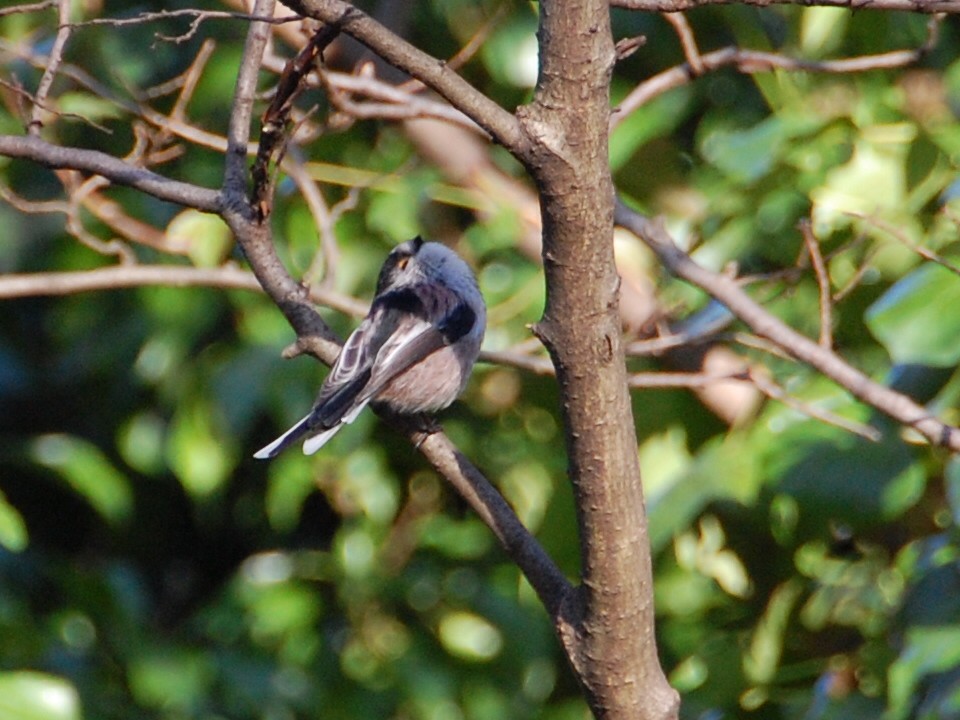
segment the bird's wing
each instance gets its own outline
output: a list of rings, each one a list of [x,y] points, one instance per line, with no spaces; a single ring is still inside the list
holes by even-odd
[[[402,288],[386,293],[376,299],[367,318],[349,338],[321,390],[316,406],[317,426],[325,428],[341,422],[348,416],[351,421],[360,407],[370,401],[394,378],[437,350],[456,341],[470,330],[475,322],[476,315],[452,290],[441,285]]]
[[[415,289],[395,291],[400,297],[390,299],[389,305],[399,307],[396,324],[381,345],[373,366],[368,384],[360,396],[364,399],[372,399],[393,379],[434,352],[455,342],[472,328],[476,318],[475,314],[452,290],[441,285],[431,285]],[[402,296],[410,294],[413,299]]]
[[[439,332],[426,318],[426,310],[413,289],[406,289],[386,293],[376,299],[368,316],[347,340],[323,385],[316,401],[311,425],[323,429],[332,427],[355,415],[392,378],[441,346],[437,344]]]

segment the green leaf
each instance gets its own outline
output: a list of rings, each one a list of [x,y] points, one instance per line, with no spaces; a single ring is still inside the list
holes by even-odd
[[[910,273],[895,284],[868,308],[865,319],[869,329],[897,363],[942,366],[952,366],[960,360],[960,313],[952,312],[953,308],[960,307],[960,277],[939,264],[927,263]]]
[[[503,646],[503,637],[499,630],[483,617],[466,611],[456,611],[447,614],[440,621],[438,628],[438,636],[441,643],[448,652],[461,659],[480,662],[491,660],[499,654]]]
[[[21,671],[0,673],[0,716],[5,720],[80,720],[81,714],[79,696],[74,686],[61,678],[36,672]]]
[[[692,94],[689,88],[681,88],[675,91],[661,95],[634,112],[615,129],[610,138],[609,145],[610,169],[615,172],[630,160],[639,147],[674,130],[687,116]]]
[[[28,534],[26,526],[21,516],[13,506],[9,504],[5,496],[0,491],[0,545],[13,552],[19,552],[26,548],[28,541]]]
[[[193,405],[182,408],[173,421],[167,445],[167,458],[169,464],[187,492],[196,499],[203,499],[218,490],[224,483],[232,470],[236,460],[230,440],[221,433],[216,435],[211,419],[212,409],[206,401],[198,400]]]
[[[889,669],[889,689],[890,717],[896,719],[908,717],[915,698],[915,692],[925,677],[960,665],[960,625],[934,627],[914,627],[907,631],[905,647],[902,653]]]
[[[166,240],[175,251],[186,253],[197,267],[216,267],[223,261],[233,244],[233,238],[227,226],[218,216],[189,209],[174,217],[166,228]]]
[[[139,702],[149,707],[187,709],[200,702],[212,681],[214,673],[210,658],[201,652],[184,648],[176,648],[148,653],[131,662],[129,672],[130,689]]]
[[[31,446],[31,455],[36,462],[55,471],[79,494],[83,497],[110,523],[118,524],[128,519],[133,509],[133,495],[128,480],[96,446],[73,436],[54,434],[38,437]]]
[[[116,104],[84,92],[63,93],[59,98],[59,112],[70,113],[87,119],[93,122],[122,118],[123,110]]]
[[[912,123],[902,123],[872,126],[866,129],[855,145],[852,157],[846,164],[831,170],[824,184],[811,190],[810,196],[814,203],[813,214],[814,223],[820,233],[824,233],[831,229],[849,226],[856,216],[894,216],[897,222],[907,222],[902,216],[906,192],[906,162],[910,144],[916,139],[917,129]],[[874,226],[866,225],[867,234],[880,233]]]
[[[811,7],[804,9],[801,25],[801,45],[805,54],[817,57],[823,57],[836,50],[843,40],[851,14],[845,8],[827,7]]]

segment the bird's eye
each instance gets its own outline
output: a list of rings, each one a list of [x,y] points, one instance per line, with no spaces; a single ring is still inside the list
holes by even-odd
[[[404,270],[408,264],[410,260],[410,256],[406,256],[398,259],[397,265],[400,270]]]

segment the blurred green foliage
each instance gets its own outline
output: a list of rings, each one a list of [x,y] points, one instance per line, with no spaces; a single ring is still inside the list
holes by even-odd
[[[267,464],[249,454],[306,411],[323,374],[313,361],[279,359],[292,336],[277,310],[262,296],[240,290],[144,288],[4,302],[0,325],[0,709],[3,720],[389,718],[417,720],[575,719],[587,714],[537,599],[484,527],[405,442],[367,412],[314,459],[291,452]],[[870,412],[821,377],[788,359],[737,346],[738,351],[767,367],[795,399],[882,430],[882,443],[870,442],[771,401],[730,429],[686,390],[637,390],[634,405],[651,519],[661,657],[689,718],[960,718],[960,464]],[[751,288],[772,312],[812,336],[819,331],[818,294],[796,223],[811,217],[835,293],[833,337],[841,355],[956,422],[959,277],[911,248],[956,258],[960,87],[960,25],[948,18],[933,52],[910,69],[847,75],[719,70],[654,99],[623,122],[611,138],[611,160],[620,190],[649,211],[666,215],[673,232],[705,266],[764,274]],[[371,185],[336,223],[340,258],[329,280],[338,291],[369,298],[380,262],[391,245],[420,231],[458,245],[475,267],[491,311],[487,347],[502,350],[525,340],[543,308],[538,265],[516,250],[521,221],[509,207],[479,217],[394,124],[370,121],[326,133],[307,148],[316,168]],[[186,113],[199,128],[223,134],[245,24],[213,20],[180,44],[156,38],[185,32],[186,20],[167,19],[143,25],[82,27],[72,35],[65,59],[101,82],[106,99],[63,77],[53,91],[61,111],[85,116],[113,133],[67,116],[52,124],[49,139],[123,155],[134,145],[129,88],[156,86],[185,71],[206,37],[217,44]],[[497,485],[565,571],[576,576],[579,552],[553,381],[504,366],[479,366],[465,398],[441,418],[449,434]],[[811,59],[873,54],[922,44],[928,18],[863,10],[715,7],[688,14],[703,52],[731,44]],[[461,71],[507,108],[531,97],[536,7],[506,2],[481,51]],[[108,260],[66,233],[62,215],[28,215],[1,203],[0,272],[75,271],[104,265]],[[210,267],[235,254],[220,222],[121,189],[110,194],[133,216],[186,240],[190,251],[176,259],[138,245],[137,259]],[[441,58],[454,54],[496,13],[500,4],[432,1],[411,8],[408,36]],[[674,33],[659,16],[614,11],[616,37],[645,34],[648,44],[618,66],[612,91],[618,101],[640,81],[683,60]],[[273,222],[279,249],[295,276],[305,273],[314,258],[318,236],[303,198],[281,177]],[[40,73],[16,48],[48,52],[57,25],[49,11],[0,18],[3,72],[34,88]],[[58,199],[63,191],[50,174],[26,163],[0,160],[0,181],[26,199]],[[185,144],[160,172],[215,187],[223,171],[219,153]],[[707,297],[653,270],[658,296],[671,320],[705,309]],[[12,93],[0,114],[0,131],[22,131]],[[345,335],[356,320],[324,310],[334,329]],[[158,8],[105,3],[104,16]],[[107,240],[112,230],[85,213],[86,228]],[[330,205],[348,196],[344,186],[322,186]],[[623,255],[650,269],[646,252],[631,244]],[[666,361],[634,359],[637,371],[664,367]],[[321,93],[307,93],[322,115],[329,110]]]

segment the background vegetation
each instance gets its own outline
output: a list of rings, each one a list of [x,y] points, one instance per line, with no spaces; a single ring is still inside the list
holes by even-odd
[[[249,455],[306,410],[323,375],[315,361],[280,357],[293,335],[273,303],[230,273],[244,262],[221,221],[117,187],[105,195],[78,177],[3,158],[0,265],[0,716],[8,720],[388,718],[430,719],[584,718],[588,713],[537,597],[482,523],[401,438],[368,412],[314,459],[290,452],[270,464]],[[653,544],[660,656],[689,718],[960,718],[960,464],[748,332],[700,291],[667,275],[646,248],[625,232],[616,245],[626,287],[624,317],[633,345],[634,406]],[[631,204],[665,217],[671,232],[701,265],[751,278],[747,290],[770,311],[883,382],[910,394],[948,421],[957,422],[960,281],[957,277],[960,26],[913,14],[827,8],[717,6],[690,11],[687,27],[657,14],[613,10],[615,37],[647,39],[615,68],[614,101],[643,86],[651,97],[616,121],[610,152],[618,189]],[[337,308],[324,315],[341,336],[353,328],[387,250],[418,232],[454,245],[475,267],[491,313],[486,349],[503,354],[479,366],[465,398],[441,418],[448,433],[498,487],[564,571],[576,575],[579,553],[553,379],[525,368],[540,356],[527,328],[543,311],[543,280],[531,237],[530,189],[514,160],[474,139],[334,103],[328,87],[300,98],[303,139],[290,152],[294,172],[280,175],[272,223],[282,258]],[[165,174],[216,187],[222,175],[221,151],[246,20],[210,17],[191,33],[189,16],[125,24],[85,24],[74,28],[51,98],[45,138],[123,156],[136,148]],[[459,72],[509,110],[529,99],[536,76],[536,8],[529,3],[432,1],[405,6],[394,28],[440,58],[468,48]],[[0,15],[0,133],[20,135],[57,30],[56,9]],[[44,274],[25,292],[14,285],[23,273],[80,272],[124,262],[216,270],[202,288],[134,284],[62,295]],[[73,8],[74,22],[133,16],[173,6],[92,2]],[[775,54],[784,68],[740,62],[713,69],[708,53],[729,46]],[[343,42],[327,52],[332,67],[350,70],[362,55]],[[666,92],[641,83],[686,62],[687,72]],[[930,50],[888,69],[869,56],[926,47]],[[863,73],[813,63],[861,57]],[[295,53],[279,29],[274,52],[283,59]],[[692,30],[702,55],[682,47],[683,30]],[[307,184],[321,191],[320,210],[303,193]]]

